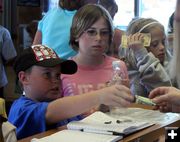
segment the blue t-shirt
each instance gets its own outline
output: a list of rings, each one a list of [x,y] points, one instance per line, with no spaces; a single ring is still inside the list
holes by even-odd
[[[77,10],[71,11],[64,10],[60,8],[55,8],[51,10],[47,12],[47,13],[39,23],[38,26],[38,30],[41,31],[42,35],[42,44],[44,44],[55,50],[59,57],[66,59],[75,55],[76,55],[77,52],[74,51],[69,44],[70,36],[70,29],[72,22],[73,17]]]
[[[48,102],[36,102],[24,96],[21,96],[18,100],[14,101],[14,102],[9,113],[8,120],[10,122],[17,127],[16,131],[17,135],[17,139],[21,139],[38,133],[46,131],[49,129],[56,128],[56,127],[65,125],[69,122],[75,120],[80,120],[81,118],[81,116],[74,117],[66,120],[60,121],[59,123],[49,126],[46,125],[45,115],[48,104]]]

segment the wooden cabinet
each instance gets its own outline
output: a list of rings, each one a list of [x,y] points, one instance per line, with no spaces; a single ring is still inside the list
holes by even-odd
[[[23,41],[24,35],[23,31],[27,24],[34,20],[40,20],[42,17],[42,5],[44,0],[38,0],[40,1],[40,5],[33,6],[19,5],[18,4],[18,0],[3,0],[3,12],[0,13],[1,23],[4,26],[10,31],[14,44],[18,54],[22,51],[23,47]],[[15,99],[19,97],[19,94],[16,94],[15,91],[15,82],[16,76],[13,71],[12,66],[7,66],[6,68],[8,79],[8,84],[5,88],[5,93],[4,93],[6,100],[6,102],[11,104],[11,102]],[[20,0],[21,2],[26,1],[24,0]],[[31,1],[32,0],[27,0],[27,2]],[[39,1],[37,0],[36,0],[34,1]]]

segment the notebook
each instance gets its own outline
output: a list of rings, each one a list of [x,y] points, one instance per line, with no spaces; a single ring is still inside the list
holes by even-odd
[[[39,139],[35,138],[30,141],[33,142],[77,142],[75,141],[82,142],[115,142],[121,140],[126,135],[136,131],[140,130],[149,126],[153,125],[155,123],[152,123],[140,120],[134,119],[133,117],[129,117],[125,116],[115,117],[112,115],[97,111],[80,121],[73,121],[67,124],[67,130],[63,130],[49,136]]]
[[[70,130],[64,130],[60,131],[56,133],[46,137],[39,139],[35,138],[30,141],[32,142],[114,142],[118,141],[123,138],[120,136],[109,135],[99,134],[85,132]]]
[[[150,126],[154,124],[149,122],[143,121],[134,120],[133,117],[122,117],[116,118],[102,112],[98,111],[95,112],[84,119],[80,121],[73,121],[67,124],[67,128],[71,130],[75,130],[87,132],[101,134],[109,134],[107,133],[114,135],[124,136],[131,133],[142,129]]]

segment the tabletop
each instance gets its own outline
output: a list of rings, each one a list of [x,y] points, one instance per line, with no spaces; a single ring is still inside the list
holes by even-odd
[[[162,122],[149,127],[142,130],[136,132],[127,136],[122,140],[118,141],[120,142],[124,142],[128,141],[129,142],[133,141],[148,142],[146,141],[151,142],[157,141],[161,142],[165,141],[165,127],[180,127],[180,117],[176,117],[176,118],[171,119],[167,121],[166,119],[162,120]],[[52,134],[62,130],[67,129],[65,125],[64,127],[59,127],[55,129],[49,130],[45,132],[28,137],[20,140],[17,142],[30,142],[32,138],[40,138],[51,135]],[[152,109],[152,107],[151,106],[141,105],[134,104],[130,107],[134,107],[148,109]]]

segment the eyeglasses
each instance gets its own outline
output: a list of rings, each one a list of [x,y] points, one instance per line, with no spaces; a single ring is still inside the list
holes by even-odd
[[[99,34],[101,38],[109,38],[110,32],[109,30],[97,30],[93,29],[89,29],[85,31],[85,34],[86,32],[89,37],[94,37],[98,35],[96,34]]]

